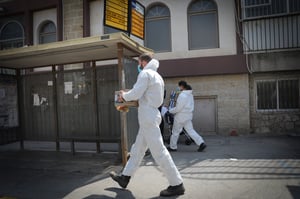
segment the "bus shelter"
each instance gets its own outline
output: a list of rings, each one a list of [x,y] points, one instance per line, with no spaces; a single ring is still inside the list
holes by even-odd
[[[61,142],[70,141],[73,153],[75,142],[96,142],[97,153],[101,151],[101,142],[118,143],[123,164],[126,163],[128,149],[133,143],[138,130],[137,111],[134,107],[127,113],[119,113],[114,106],[114,91],[122,89],[131,88],[137,79],[137,62],[134,58],[145,52],[151,53],[153,51],[140,45],[123,33],[116,33],[106,35],[82,38],[0,51],[0,132],[6,136],[0,135],[3,143],[9,134],[14,134],[16,140],[20,142],[21,148],[24,149],[24,141],[55,141],[55,149],[59,151]],[[63,70],[65,66],[72,64],[83,64],[80,69]]]

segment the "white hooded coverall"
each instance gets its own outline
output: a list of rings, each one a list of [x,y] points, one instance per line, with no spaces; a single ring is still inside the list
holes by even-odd
[[[173,114],[175,114],[174,119],[171,138],[170,139],[170,148],[173,149],[177,149],[177,143],[179,136],[183,129],[184,128],[188,134],[195,142],[199,147],[204,141],[202,137],[194,130],[192,122],[193,116],[194,104],[194,100],[192,92],[192,90],[183,90],[179,95],[177,99],[176,106],[170,109],[169,112]]]
[[[156,72],[159,65],[159,61],[152,59],[138,75],[137,81],[131,90],[122,94],[125,101],[139,100],[138,115],[139,129],[136,140],[131,149],[130,157],[122,173],[123,175],[132,176],[138,168],[144,156],[146,150],[149,148],[154,159],[161,168],[163,173],[165,174],[171,186],[175,186],[182,183],[182,178],[168,151],[164,145],[159,126],[161,120],[161,116],[158,108],[163,103],[164,91],[164,82],[161,76]]]

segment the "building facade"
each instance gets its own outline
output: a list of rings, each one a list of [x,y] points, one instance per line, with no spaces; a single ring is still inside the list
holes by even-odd
[[[299,132],[300,128],[300,100],[299,96],[300,60],[300,2],[296,0],[268,0],[264,1],[242,0],[240,5],[241,9],[242,30],[242,37],[244,45],[244,51],[247,57],[250,71],[249,79],[250,107],[250,115],[251,127],[255,133],[276,133]]]
[[[155,57],[160,60],[160,67],[159,71],[165,79],[167,95],[176,88],[178,80],[186,80],[193,88],[195,99],[194,126],[197,131],[202,134],[217,134],[228,135],[233,132],[240,134],[257,133],[280,133],[299,128],[299,49],[300,43],[299,28],[299,4],[297,0],[263,0],[259,1],[241,0],[139,0],[145,7],[145,41],[136,40],[155,51]],[[42,1],[26,0],[15,0],[0,3],[0,46],[1,50],[29,45],[34,45],[57,41],[100,35],[117,31],[104,25],[104,0],[50,0]],[[62,67],[62,70],[86,67],[78,64]],[[277,11],[279,3],[285,2],[286,10]],[[268,10],[268,6],[273,7]],[[38,72],[38,70],[28,72]]]
[[[212,1],[178,1],[167,0],[163,1],[140,1],[146,6],[146,36],[145,45],[156,50],[156,55],[161,62],[160,72],[165,78],[167,90],[173,90],[179,80],[184,79],[193,87],[195,99],[194,126],[197,131],[203,134],[223,134],[227,135],[233,131],[240,133],[249,133],[250,128],[249,111],[248,72],[245,63],[245,57],[243,54],[241,44],[237,39],[236,30],[236,9],[234,0],[224,1],[220,0]]]

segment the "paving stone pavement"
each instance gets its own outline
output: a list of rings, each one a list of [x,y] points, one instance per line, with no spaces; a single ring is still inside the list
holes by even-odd
[[[228,137],[224,136],[204,136],[208,146],[205,152],[196,152],[197,146],[180,144],[177,152],[170,153],[183,177],[186,193],[182,196],[170,198],[213,199],[260,199],[276,198],[293,199],[300,198],[300,137],[282,136],[251,136]],[[8,198],[27,199],[110,199],[114,198],[127,199],[138,199],[159,198],[159,192],[168,186],[167,180],[163,175],[151,156],[145,157],[140,167],[126,189],[121,188],[109,178],[108,173],[113,170],[118,171],[122,169],[116,153],[106,153],[96,154],[92,152],[79,152],[74,156],[69,152],[56,152],[47,150],[46,143],[31,143],[34,149],[27,144],[29,150],[19,151],[16,142],[15,144],[0,146],[0,199]],[[82,149],[90,150],[90,146],[84,145]]]

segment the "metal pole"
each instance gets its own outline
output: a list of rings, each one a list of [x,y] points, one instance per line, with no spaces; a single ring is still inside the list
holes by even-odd
[[[127,127],[127,120],[126,113],[122,112],[124,113],[121,113],[121,148],[122,162],[124,166],[127,162],[128,146]],[[122,43],[118,43],[117,45],[118,55],[118,74],[119,84],[119,88],[124,89],[125,89],[125,75],[123,65],[124,48]]]
[[[92,66],[93,84],[93,102],[94,110],[95,120],[96,136],[100,139],[99,122],[98,105],[97,87],[97,79],[96,66],[96,62],[94,61],[92,62]],[[96,144],[97,149],[97,153],[100,153],[100,140],[97,139]]]
[[[53,89],[53,104],[54,120],[54,129],[56,133],[56,139],[55,137],[56,143],[56,151],[59,151],[60,149],[59,135],[58,118],[58,113],[57,96],[57,86],[56,69],[54,64],[52,67],[52,73]]]
[[[16,69],[17,83],[17,91],[18,113],[19,127],[18,129],[20,141],[20,149],[23,150],[24,150],[24,134],[23,130],[22,117],[21,115],[23,112],[21,104],[23,102],[22,91],[22,87],[21,78],[20,69]]]

